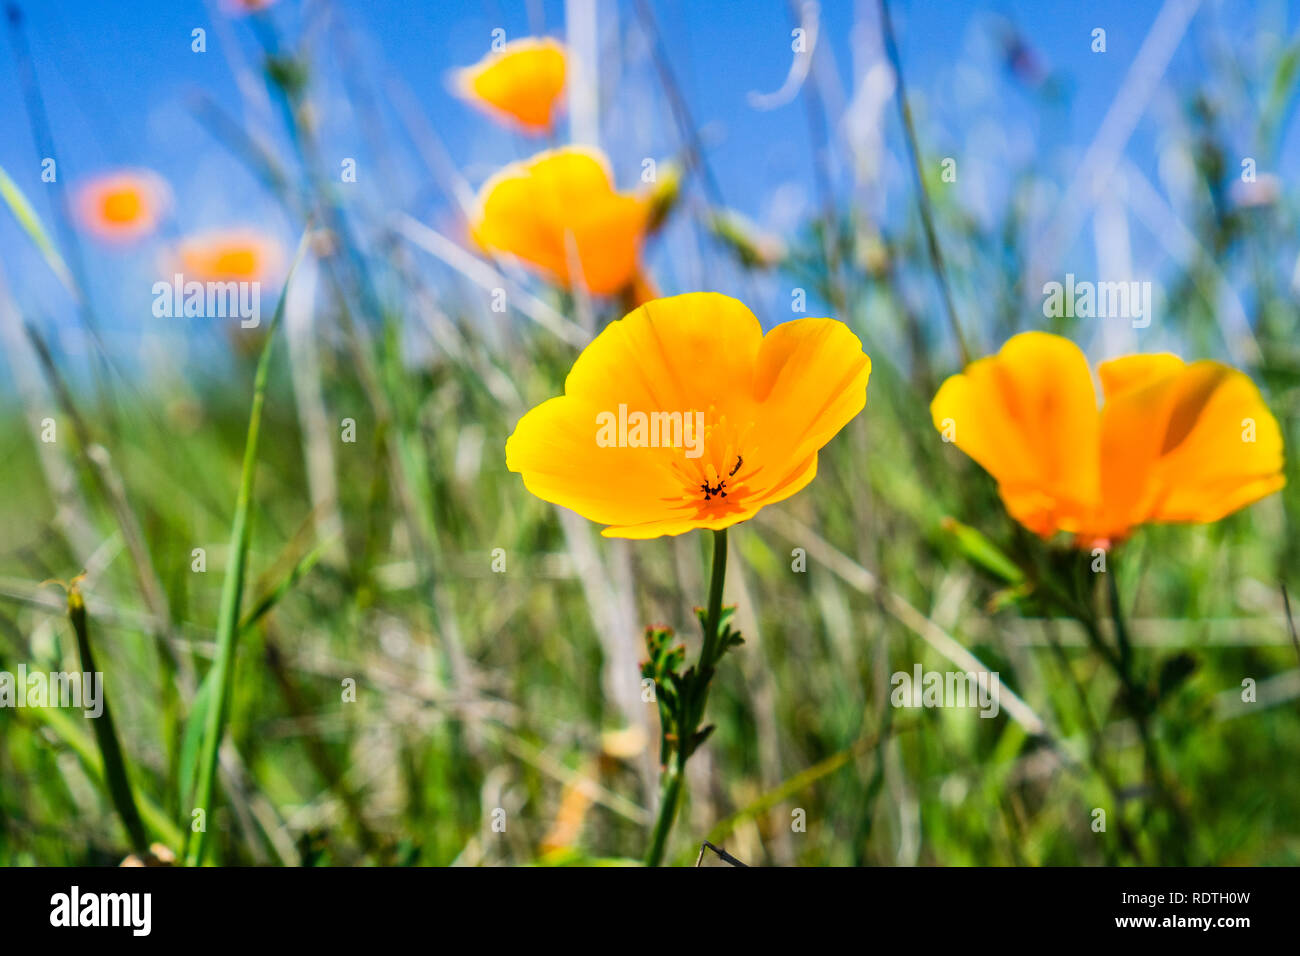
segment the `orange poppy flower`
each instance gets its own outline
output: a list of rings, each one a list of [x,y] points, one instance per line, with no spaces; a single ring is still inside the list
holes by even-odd
[[[128,242],[137,240],[153,232],[171,205],[170,190],[163,179],[150,171],[129,169],[117,171],[88,180],[78,187],[74,195],[74,216],[84,229],[101,239],[112,242]]]
[[[256,281],[271,279],[281,271],[284,261],[283,251],[279,243],[264,234],[248,229],[215,230],[190,237],[180,243],[175,256],[175,268],[189,280],[205,282]]]
[[[544,133],[551,128],[555,108],[566,80],[566,53],[562,44],[547,38],[525,38],[507,43],[500,50],[491,52],[474,66],[457,71],[453,87],[459,95],[516,124],[524,131],[536,134]]]
[[[719,530],[753,517],[764,506],[789,498],[816,475],[818,451],[864,407],[871,363],[856,336],[843,323],[825,317],[788,321],[764,335],[756,317],[739,301],[716,293],[694,293],[650,301],[604,329],[577,359],[565,383],[565,395],[548,400],[525,414],[506,444],[507,468],[521,474],[530,493],[605,525],[605,537],[643,538],[681,534],[695,528]]]
[[[510,254],[559,284],[570,288],[576,275],[583,287],[596,295],[614,295],[645,281],[640,268],[640,252],[653,209],[649,198],[615,192],[606,158],[596,150],[580,147],[567,147],[544,152],[501,170],[482,186],[470,227],[472,237],[486,252]]]
[[[1146,522],[1213,522],[1283,487],[1282,432],[1247,375],[1211,360],[1187,364],[1171,353],[1131,355],[1102,363],[1098,368],[1104,402],[1099,408],[1089,365],[1081,350],[1067,339],[1037,331],[1014,336],[996,355],[978,360],[943,384],[930,406],[935,427],[995,477],[1006,509],[1019,522],[1045,539],[1060,531],[1073,535],[1078,547],[1110,546]]]

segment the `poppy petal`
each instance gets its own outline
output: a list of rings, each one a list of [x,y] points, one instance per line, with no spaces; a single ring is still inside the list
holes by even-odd
[[[817,457],[815,453],[791,473],[782,485],[772,490],[764,497],[737,508],[714,520],[696,520],[680,517],[667,518],[638,524],[608,527],[602,530],[602,536],[635,539],[644,539],[667,535],[681,534],[693,529],[720,530],[751,518],[763,507],[792,496],[812,481],[817,471]]]
[[[856,337],[841,324],[827,319],[797,320],[764,336],[755,315],[739,301],[714,293],[695,293],[650,301],[605,329],[580,355],[567,379],[564,396],[544,403],[525,415],[507,443],[507,467],[523,474],[526,486],[535,494],[606,525],[605,536],[646,538],[698,528],[721,529],[754,516],[764,505],[794,495],[817,475],[817,450],[863,407],[870,362]],[[608,430],[617,421],[617,442]]]
[[[1283,487],[1283,448],[1280,428],[1249,376],[1216,362],[1201,360],[1106,405],[1102,456],[1107,463],[1104,479],[1109,501],[1124,502],[1129,522],[1213,522]]]
[[[577,359],[565,383],[566,393],[601,401],[606,408],[617,409],[620,401],[647,410],[707,411],[710,406],[741,413],[753,407],[750,398],[754,365],[764,340],[760,323],[750,310],[738,300],[717,293],[690,293],[650,301],[605,328]]]
[[[1109,401],[1130,390],[1142,387],[1181,370],[1186,365],[1181,358],[1170,353],[1148,353],[1125,356],[1099,363],[1098,372],[1105,400]]]
[[[551,127],[553,111],[564,88],[567,68],[564,47],[552,39],[525,38],[505,44],[501,50],[492,52],[477,64],[459,72],[456,86],[461,95],[514,122],[527,132],[542,133]]]
[[[521,474],[528,490],[541,499],[566,507],[593,521],[609,525],[641,523],[663,517],[668,506],[681,499],[683,488],[671,469],[671,458],[682,453],[680,449],[608,446],[598,444],[599,416],[604,409],[582,398],[568,395],[548,400],[525,414],[506,443],[506,468]]]
[[[526,486],[538,497],[568,507],[593,521],[614,526],[632,526],[654,521],[688,521],[699,512],[684,496],[689,489],[676,466],[692,466],[686,447],[631,448],[598,445],[598,415],[621,416],[665,412],[685,417],[715,409],[753,408],[748,396],[754,360],[762,339],[761,326],[751,312],[739,301],[713,293],[693,293],[652,301],[606,327],[579,356],[565,382],[565,396],[544,403],[526,414],[507,443],[507,468],[523,473]]]
[[[763,483],[785,497],[795,492],[785,484],[790,475],[802,471],[808,459],[864,408],[871,363],[856,335],[842,322],[825,318],[808,318],[786,322],[772,329],[762,340],[753,382],[753,393],[760,406],[754,436],[764,460],[789,463],[785,469],[773,467],[764,475]]]
[[[1012,516],[1043,537],[1058,530],[1079,531],[1088,528],[1096,509],[1099,495],[1099,417],[1089,365],[1082,351],[1069,340],[1042,332],[1028,332],[1012,337],[995,356],[979,359],[944,383],[930,406],[935,427],[996,478],[1002,498]]]
[[[477,244],[490,251],[512,255],[568,287],[577,277],[583,287],[597,295],[613,295],[634,284],[638,279],[640,251],[649,215],[649,205],[644,198],[615,192],[605,156],[597,151],[581,147],[569,147],[545,152],[526,161],[509,165],[486,182],[479,193],[478,209],[471,224],[471,233]]]

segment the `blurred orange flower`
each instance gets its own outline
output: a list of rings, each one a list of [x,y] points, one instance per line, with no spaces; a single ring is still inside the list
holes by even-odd
[[[220,6],[224,13],[231,16],[243,16],[269,8],[277,0],[221,0]]]
[[[753,517],[763,507],[794,495],[815,477],[819,450],[864,407],[871,364],[856,336],[843,323],[824,317],[788,321],[764,335],[757,318],[739,301],[716,293],[694,293],[651,301],[606,327],[579,356],[566,380],[564,395],[548,400],[525,414],[506,443],[507,468],[521,474],[530,493],[606,525],[605,537],[644,538],[681,534],[695,528],[722,529]]]
[[[180,243],[176,251],[174,268],[184,274],[186,281],[257,281],[271,279],[281,271],[284,263],[284,255],[281,245],[273,238],[251,229],[229,229],[212,231],[188,237]]]
[[[74,212],[76,220],[86,230],[101,239],[112,242],[129,242],[137,240],[153,232],[172,204],[170,189],[162,178],[149,170],[123,169],[99,176],[84,182],[74,192]]]
[[[550,130],[557,101],[564,88],[566,76],[566,55],[564,47],[556,41],[545,38],[525,38],[505,44],[500,50],[491,52],[475,65],[456,72],[453,86],[458,95],[485,108],[492,113],[513,122],[526,132],[540,134]]]
[[[1129,535],[1139,525],[1154,522],[1213,522],[1284,486],[1282,433],[1255,385],[1241,372],[1209,360],[1187,364],[1173,354],[1137,354],[1105,362],[1097,368],[1105,401],[1099,409],[1089,365],[1081,350],[1067,339],[1037,331],[1014,336],[997,355],[980,359],[943,383],[931,406],[933,425],[996,478],[1006,510],[1019,522],[1045,539],[1060,531],[1073,535],[1079,547],[1107,546]]]
[[[649,225],[652,203],[648,197],[615,192],[606,157],[595,149],[571,146],[544,152],[503,169],[482,186],[470,227],[472,238],[488,252],[511,254],[561,285],[570,288],[576,275],[582,287],[597,295],[614,295],[640,285],[639,301],[652,296],[640,268],[640,251]]]

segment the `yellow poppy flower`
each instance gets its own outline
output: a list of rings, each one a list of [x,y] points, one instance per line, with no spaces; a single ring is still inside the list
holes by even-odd
[[[454,88],[464,98],[516,123],[523,131],[543,134],[551,128],[555,108],[566,80],[566,56],[564,47],[556,41],[545,38],[525,38],[507,43],[500,50],[491,52],[478,63],[456,73]]]
[[[284,261],[283,251],[279,243],[270,237],[249,228],[212,231],[190,237],[181,242],[176,251],[174,268],[181,272],[188,281],[257,281],[273,279],[280,271]]]
[[[486,252],[510,254],[562,286],[571,287],[576,276],[584,288],[597,295],[614,295],[645,281],[640,268],[640,254],[652,206],[647,198],[615,192],[606,158],[594,149],[567,147],[545,152],[501,170],[481,187],[470,228],[472,237]]]
[[[1110,546],[1146,522],[1213,522],[1283,487],[1282,433],[1253,382],[1242,372],[1212,361],[1185,362],[1172,354],[1131,355],[1106,362],[1097,367],[1104,401],[1099,408],[1089,365],[1081,350],[1067,339],[1039,331],[1013,336],[996,355],[980,359],[944,383],[931,404],[934,426],[996,478],[1004,505],[1016,520],[1042,537],[1069,532],[1079,547]]]
[[[75,217],[84,229],[101,239],[112,242],[131,242],[152,233],[171,205],[170,190],[160,177],[148,170],[121,170],[86,181],[75,190],[74,203]]]
[[[789,498],[816,475],[818,450],[864,407],[871,363],[856,336],[841,322],[826,318],[797,318],[764,334],[756,317],[739,301],[716,293],[694,293],[650,301],[605,328],[577,359],[565,383],[565,395],[544,402],[524,415],[506,444],[507,468],[521,474],[530,493],[605,525],[606,537],[644,538],[680,534],[695,528],[720,530],[754,516],[763,506]]]

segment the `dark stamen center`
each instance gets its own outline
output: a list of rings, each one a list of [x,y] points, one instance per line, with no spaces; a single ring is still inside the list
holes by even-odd
[[[704,494],[705,501],[710,501],[715,494],[721,497],[727,497],[727,493],[725,489],[727,483],[726,479],[721,479],[716,486],[710,485],[707,480],[699,485],[700,489]],[[743,457],[738,455],[737,460],[734,466],[728,473],[727,478],[734,477],[743,464]]]
[[[719,482],[717,486],[710,486],[707,481],[701,484],[700,488],[704,493],[705,501],[711,500],[712,495],[716,494],[726,498],[727,494],[724,489],[726,484],[725,478]]]

